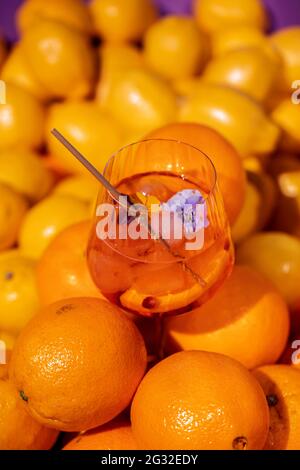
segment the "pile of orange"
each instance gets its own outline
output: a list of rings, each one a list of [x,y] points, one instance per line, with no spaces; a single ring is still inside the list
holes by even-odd
[[[261,0],[195,0],[192,16],[172,15],[161,18],[153,0],[51,0],[24,0],[15,16],[20,40],[9,49],[4,38],[0,37],[0,79],[6,84],[6,103],[0,94],[0,450],[24,449],[39,450],[58,448],[77,450],[197,449],[202,450],[300,450],[300,106],[295,82],[300,80],[300,26],[291,27],[268,35],[269,19]],[[158,322],[130,316],[104,298],[91,279],[86,255],[98,185],[50,133],[55,126],[102,172],[109,157],[126,144],[145,139],[173,139],[199,148],[213,162],[236,249],[236,264],[232,273],[210,300],[181,315],[165,318],[158,328]],[[176,271],[168,267],[153,281],[151,271],[140,269],[137,285],[153,285],[160,293],[181,282]],[[105,256],[106,276],[102,283],[120,291],[112,256]],[[131,281],[127,278],[122,270],[122,284]],[[153,358],[154,348],[159,348],[159,357]]]

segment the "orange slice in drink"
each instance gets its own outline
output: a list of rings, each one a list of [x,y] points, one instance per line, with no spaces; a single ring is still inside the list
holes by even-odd
[[[203,288],[200,284],[195,284],[195,280],[190,273],[184,270],[181,264],[172,264],[165,267],[149,265],[139,265],[134,268],[134,274],[135,280],[131,287],[121,295],[120,301],[123,306],[131,310],[138,311],[146,316],[150,316],[155,313],[164,313],[170,311],[179,309],[193,302],[201,295]]]
[[[197,300],[204,290],[200,284],[195,284],[194,286],[177,293],[169,293],[164,295],[152,296],[138,292],[135,288],[130,288],[120,297],[120,301],[123,307],[136,311],[147,316],[151,316],[156,313],[164,313],[180,309]]]

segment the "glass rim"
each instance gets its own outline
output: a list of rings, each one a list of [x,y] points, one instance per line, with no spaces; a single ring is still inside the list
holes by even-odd
[[[217,174],[215,166],[209,156],[204,152],[198,148],[188,143],[181,140],[171,139],[162,139],[164,138],[153,139],[145,139],[128,144],[125,145],[118,150],[110,156],[105,165],[103,172],[104,177],[108,177],[106,175],[110,164],[125,150],[137,146],[141,144],[145,144],[153,142],[171,142],[175,144],[179,144],[194,150],[207,160],[206,161],[209,165],[212,170],[212,182],[210,185],[207,195],[207,199],[211,198],[216,188],[217,182]],[[155,264],[168,265],[178,263],[178,258],[174,257],[174,260],[157,261],[149,260],[144,260],[138,259],[123,253],[118,250],[110,243],[106,240],[102,240],[108,247],[121,256],[136,262],[137,261],[144,264]],[[198,255],[195,253],[191,256],[186,256],[182,257],[180,261],[184,262]],[[115,198],[108,189],[104,189],[114,201],[118,204],[121,202]],[[197,185],[197,177],[195,182]]]
[[[210,157],[204,152],[200,149],[195,146],[181,140],[160,138],[156,139],[145,139],[128,144],[125,145],[111,155],[107,161],[104,168],[103,174],[105,178],[107,173],[108,167],[124,150],[129,149],[140,144],[145,144],[151,142],[171,142],[186,146],[200,153],[207,161],[210,165],[212,169],[213,181],[207,195],[207,198],[211,197],[215,190],[217,183],[217,172],[214,164]],[[111,198],[117,202],[114,197],[109,190],[106,190],[110,195]]]

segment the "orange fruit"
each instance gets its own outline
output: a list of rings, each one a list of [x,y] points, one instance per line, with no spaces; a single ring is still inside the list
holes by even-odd
[[[176,79],[189,77],[198,73],[203,66],[208,55],[207,46],[207,41],[205,37],[198,28],[194,19],[188,17],[178,16],[168,16],[159,20],[149,28],[144,38],[144,52],[146,60],[150,67],[161,76],[167,79]]]
[[[19,32],[23,34],[38,23],[46,19],[55,20],[71,27],[85,33],[92,33],[92,22],[89,10],[82,0],[51,0],[50,2],[46,2],[43,0],[26,0],[20,7],[17,12],[17,24]]]
[[[272,365],[259,368],[254,371],[254,375],[261,385],[264,390],[269,405],[270,413],[270,428],[265,447],[266,450],[300,450],[300,372],[297,368],[285,365]]]
[[[36,281],[35,263],[31,260],[24,257],[16,250],[9,252],[0,253],[0,309],[1,313],[0,318],[0,330],[14,334],[19,333],[33,316],[38,312],[39,304]]]
[[[27,92],[31,94],[36,98],[41,101],[45,101],[49,99],[49,94],[43,85],[40,83],[38,81],[34,75],[30,66],[24,55],[23,47],[21,42],[15,45],[4,64],[1,73],[1,78],[7,83],[11,83],[16,85],[23,89]]]
[[[45,305],[50,304],[56,301],[72,297],[102,297],[99,291],[91,279],[87,264],[86,252],[89,234],[91,229],[90,222],[82,222],[67,228],[55,237],[46,249],[38,263],[37,268],[37,283],[38,291],[41,303]]]
[[[246,239],[238,246],[237,253],[237,263],[251,266],[258,271],[267,277],[277,286],[278,290],[291,308],[295,308],[300,306],[299,278],[300,278],[300,240],[296,237],[287,234],[282,232],[262,232],[253,235]]]
[[[24,90],[13,84],[7,82],[6,87],[6,104],[1,104],[0,109],[0,151],[4,150],[11,147],[36,148],[42,145],[44,133],[44,123],[45,117],[43,108],[36,98]]]
[[[79,298],[60,301],[45,308],[26,327],[16,341],[10,364],[10,376],[19,394],[19,399],[25,401],[29,413],[41,423],[47,426],[67,431],[79,431],[91,429],[110,421],[128,406],[138,385],[144,374],[147,362],[145,345],[141,335],[135,326],[120,309],[101,299],[89,298]]]
[[[220,188],[223,196],[225,208],[230,222],[234,222],[242,208],[246,193],[246,178],[241,159],[230,143],[226,140],[214,130],[208,127],[202,125],[190,123],[174,123],[153,131],[146,137],[150,139],[173,139],[182,141],[198,148],[210,158],[216,169]]]
[[[0,251],[10,248],[14,245],[18,237],[19,231],[25,216],[28,209],[28,204],[24,197],[11,189],[11,188],[4,184],[0,183]]]
[[[25,58],[37,79],[45,88],[51,97],[56,98],[80,98],[89,95],[92,91],[96,79],[97,63],[96,56],[91,44],[89,37],[69,27],[62,23],[48,20],[44,20],[38,22],[27,30],[22,40],[22,46]]]
[[[89,431],[85,433],[82,433],[75,437],[65,446],[63,450],[72,450],[76,451],[81,450],[136,450],[137,448],[132,432],[130,423],[124,420],[123,421],[117,420],[95,429]]]
[[[140,40],[147,29],[157,18],[157,13],[152,0],[127,0],[125,3],[124,0],[93,0],[90,7],[96,30],[102,38],[111,42],[135,41]]]
[[[46,130],[46,136],[48,147],[51,153],[64,168],[70,172],[87,174],[87,170],[73,157],[51,133],[52,128],[56,128],[102,172],[106,162],[111,155],[118,150],[122,143],[122,130],[117,122],[94,102],[86,102],[74,101],[56,104],[51,107],[48,116]]]
[[[266,29],[268,23],[267,16],[263,3],[259,0],[243,0],[242,4],[239,0],[195,0],[194,8],[194,12],[199,25],[202,29],[210,33],[227,28],[235,29],[235,26],[247,25],[262,30]]]
[[[36,202],[45,197],[49,192],[53,183],[53,177],[49,170],[46,169],[40,156],[35,152],[24,149],[12,149],[0,152],[0,181],[8,185],[23,195],[32,202]]]
[[[56,194],[52,194],[31,208],[26,215],[19,234],[19,243],[20,249],[24,255],[30,258],[37,259],[40,257],[50,242],[56,235],[69,226],[87,219],[89,215],[88,205],[76,198]]]
[[[48,450],[53,446],[58,436],[58,432],[52,429],[48,429],[34,420],[27,412],[25,403],[21,402],[13,385],[6,378],[0,378],[0,450]]]
[[[239,361],[246,367],[250,369],[263,365],[274,363],[278,360],[284,349],[288,338],[289,330],[289,313],[285,303],[277,291],[270,282],[257,272],[245,266],[236,266],[232,274],[211,300],[206,303],[201,307],[187,314],[167,319],[165,325],[165,338],[167,351],[171,353],[182,350],[201,350],[222,353]]]
[[[131,415],[133,434],[140,448],[147,449],[213,450],[248,449],[262,449],[267,438],[269,420],[267,404],[262,389],[247,369],[235,360],[219,354],[200,351],[188,351],[175,354],[160,362],[147,373],[138,388],[132,404]]]

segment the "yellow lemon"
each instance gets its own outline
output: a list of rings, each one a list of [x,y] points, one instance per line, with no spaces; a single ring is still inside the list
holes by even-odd
[[[119,124],[110,116],[95,102],[79,102],[67,102],[53,105],[49,112],[46,129],[46,138],[50,152],[65,169],[76,173],[80,172],[86,174],[86,170],[51,134],[51,129],[56,128],[101,171],[103,170],[106,162],[113,153],[118,150],[122,143],[122,130]]]
[[[27,197],[32,202],[36,202],[45,197],[50,190],[53,184],[53,177],[49,170],[47,170],[38,154],[34,153],[33,151],[18,149],[12,149],[0,152],[0,181],[10,186],[15,190]]]
[[[141,69],[134,69],[124,72],[123,77],[114,85],[109,103],[112,115],[126,128],[133,131],[141,131],[146,133],[156,128],[176,120],[177,107],[176,106],[176,97],[168,85],[161,79],[151,73]]]
[[[5,250],[13,246],[17,239],[20,227],[27,211],[28,207],[27,201],[20,195],[4,184],[0,183],[0,251]]]
[[[12,147],[35,148],[40,146],[43,141],[45,116],[44,109],[37,99],[27,92],[15,85],[8,83],[6,86],[6,104],[0,104],[0,151]]]
[[[298,167],[291,168],[289,169],[285,169],[277,175],[277,180],[280,192],[273,223],[274,229],[284,231],[292,235],[300,236],[300,165],[299,160],[297,161]]]
[[[261,30],[265,30],[268,23],[265,9],[261,0],[243,0],[242,2],[239,0],[195,0],[194,9],[196,18],[200,27],[205,31],[212,33],[213,32],[228,27],[234,28],[241,25],[249,25]]]
[[[69,196],[80,199],[84,202],[89,203],[94,203],[99,189],[99,184],[94,177],[92,177],[88,175],[76,175],[68,177],[61,181],[55,188],[54,193],[57,194]]]
[[[26,0],[20,7],[17,12],[17,24],[19,32],[23,34],[38,23],[46,19],[55,20],[74,28],[82,32],[88,33],[92,33],[92,19],[88,8],[82,0],[53,0],[49,1],[41,0]]]
[[[279,232],[264,232],[255,234],[243,241],[239,246],[237,250],[237,258],[238,264],[245,264],[250,266],[259,271],[271,280],[277,287],[291,308],[299,307],[300,301],[299,281],[300,277],[300,239],[287,234]]]
[[[300,55],[299,51],[300,37],[300,27],[298,26],[281,29],[270,37],[271,44],[273,44],[281,56],[282,62],[282,75],[278,85],[281,90],[290,93],[293,82],[300,79]]]
[[[110,95],[115,83],[118,83],[118,80],[122,79],[124,71],[134,68],[144,67],[144,58],[140,50],[135,46],[128,44],[113,44],[107,43],[102,45],[100,52],[101,74],[96,93],[97,100],[103,107],[107,107],[110,97]]]
[[[296,105],[291,100],[291,98],[288,98],[283,101],[273,110],[272,117],[275,123],[282,129],[283,133],[280,145],[281,145],[282,150],[286,151],[295,152],[300,152],[300,132],[299,134],[300,126],[300,104]]]
[[[190,95],[194,92],[198,85],[200,81],[198,77],[191,77],[189,78],[184,78],[176,79],[172,82],[172,86],[175,92],[180,98],[189,96]]]
[[[300,171],[296,171],[294,172],[285,172],[280,175],[279,176],[278,180],[279,186],[281,191],[284,196],[291,198],[300,197]]]
[[[258,229],[259,213],[263,202],[260,194],[257,188],[252,183],[248,182],[247,185],[245,202],[243,207],[239,215],[232,228],[232,237],[234,242],[238,243],[253,233],[255,233]]]
[[[277,200],[277,192],[275,184],[272,178],[267,174],[262,171],[254,173],[248,171],[248,178],[246,196],[244,206],[232,228],[232,236],[235,243],[239,243],[254,233],[263,229],[268,223],[275,207]]]
[[[50,242],[54,237],[68,226],[87,219],[89,215],[88,212],[88,205],[78,199],[67,196],[55,195],[55,194],[48,197],[33,207],[27,214],[20,231],[19,240],[20,249],[23,255],[33,259],[38,259],[42,254]]]
[[[281,62],[280,56],[276,48],[269,40],[269,39],[263,32],[252,26],[244,25],[236,25],[234,28],[230,27],[215,31],[211,37],[211,48],[213,57],[218,57],[232,51],[253,48],[259,49],[265,53],[273,61],[275,65],[279,66]]]
[[[6,61],[2,69],[1,78],[6,82],[12,83],[16,85],[35,96],[38,99],[44,101],[49,98],[49,94],[43,85],[36,79],[28,62],[24,56],[22,45],[19,43],[14,47]]]
[[[181,109],[180,116],[181,121],[195,122],[209,126],[216,130],[233,144],[242,156],[253,155],[268,154],[274,151],[277,145],[280,132],[278,128],[268,117],[261,106],[248,96],[238,91],[228,87],[199,83],[194,92],[187,100]]]
[[[208,83],[226,85],[243,92],[260,102],[264,102],[271,93],[277,76],[277,69],[272,61],[264,52],[259,49],[253,48],[242,50],[236,50],[214,59],[209,63],[203,74],[203,80]]]
[[[22,46],[24,51],[24,55],[38,80],[54,98],[77,98],[84,97],[90,94],[93,88],[96,78],[97,61],[95,52],[91,45],[89,37],[61,23],[47,20],[38,23],[26,31],[22,40]]]
[[[0,309],[1,313],[0,318],[0,330],[15,334],[19,333],[37,311],[39,307],[38,295],[37,293],[35,273],[35,263],[17,253],[13,256],[0,258]]]
[[[198,28],[194,19],[181,16],[169,16],[159,20],[150,27],[147,32],[144,39],[144,50],[146,61],[153,70],[166,79],[174,79],[190,77],[200,72],[208,55],[208,43],[207,39]]]
[[[133,41],[140,40],[147,29],[157,18],[157,12],[152,1],[153,0],[94,0],[91,3],[91,10],[96,30],[104,39],[112,42]]]

